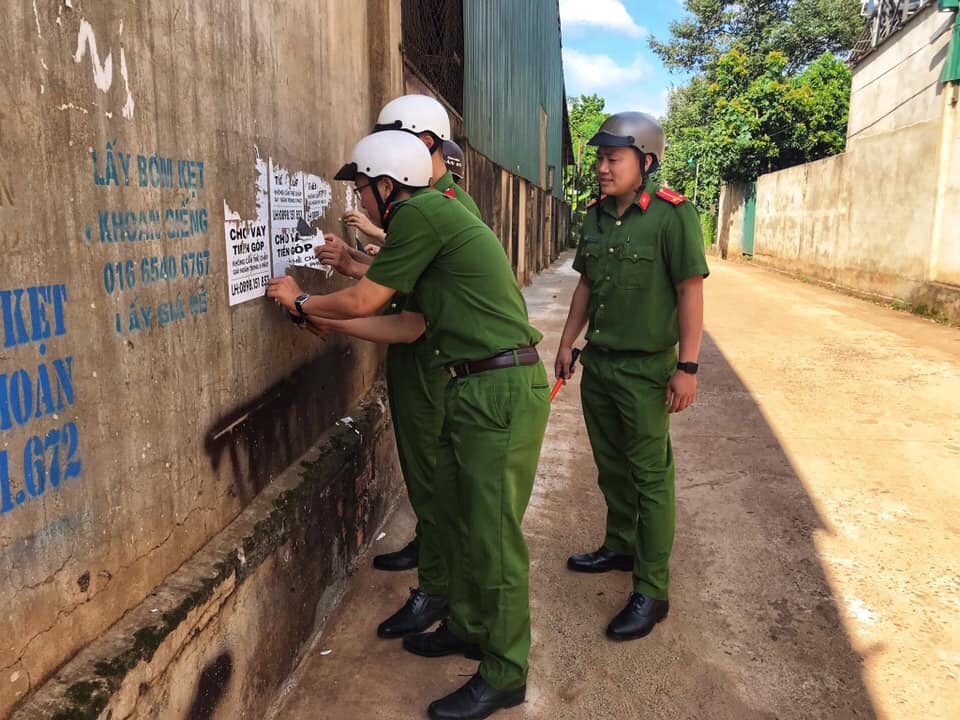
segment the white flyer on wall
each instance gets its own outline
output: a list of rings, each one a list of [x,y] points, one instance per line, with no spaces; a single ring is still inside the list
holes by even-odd
[[[284,276],[289,265],[305,266],[319,269],[321,266],[314,254],[314,248],[317,244],[316,237],[301,237],[297,230],[298,221],[305,215],[304,179],[302,172],[290,172],[285,168],[274,165],[271,157],[269,174],[270,190],[270,233],[273,263],[273,276]]]
[[[243,219],[239,213],[232,210],[224,199],[224,227],[226,251],[229,306],[231,306],[264,296],[271,273],[268,198],[268,182],[267,163],[258,157],[256,163],[258,174],[256,198],[256,219]]]

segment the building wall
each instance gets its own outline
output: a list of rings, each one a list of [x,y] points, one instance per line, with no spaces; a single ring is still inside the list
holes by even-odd
[[[939,80],[946,49],[949,44],[953,13],[938,13],[935,2],[912,18],[902,30],[890,38],[854,69],[851,90],[850,110],[848,124],[848,150],[860,140],[892,132],[918,123],[931,122],[939,123],[942,111],[942,99],[943,87]]]
[[[477,203],[483,218],[501,241],[521,286],[531,281],[534,276],[555,261],[567,245],[569,230],[570,206],[550,193],[501,167],[464,141],[466,153],[466,175],[464,186]]]
[[[0,267],[0,563],[0,618],[0,717],[126,614],[143,608],[167,577],[221,534],[275,478],[374,388],[382,358],[376,347],[336,338],[323,343],[296,329],[262,298],[231,305],[231,291],[242,288],[231,261],[256,256],[256,227],[274,235],[284,218],[266,219],[269,193],[299,178],[308,186],[306,207],[326,230],[343,231],[339,219],[351,197],[346,186],[329,180],[386,100],[401,92],[398,0],[291,0],[280,5],[248,0],[228,3],[103,0],[97,3],[14,3],[7,9],[0,44],[9,66],[0,81],[0,237],[5,256]],[[347,526],[370,530],[382,517],[398,476],[388,463],[376,474],[367,466],[334,488],[347,506],[376,486],[378,496]],[[334,573],[307,587],[302,597],[310,623],[324,583],[332,582],[365,540],[362,532],[348,544],[315,533],[311,556],[329,554]],[[312,291],[330,291],[346,282],[315,271],[306,279]],[[246,229],[250,243],[231,242],[230,233]],[[198,677],[181,674],[176,681],[193,689]]]

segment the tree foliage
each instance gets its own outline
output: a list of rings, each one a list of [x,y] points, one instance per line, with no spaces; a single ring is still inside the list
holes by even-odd
[[[651,39],[651,46],[668,67],[696,71],[686,84],[672,91],[664,124],[669,143],[663,163],[663,177],[676,189],[689,195],[697,194],[700,207],[714,205],[723,182],[754,180],[759,174],[826,157],[844,150],[849,100],[850,72],[840,57],[853,46],[863,25],[859,0],[685,0],[689,15],[671,26],[672,37],[666,42]]]
[[[573,145],[574,165],[567,168],[564,180],[564,197],[572,207],[574,228],[578,228],[595,185],[593,167],[596,155],[596,148],[586,145],[590,138],[595,134],[606,117],[604,99],[596,94],[568,98],[568,109],[571,137]]]

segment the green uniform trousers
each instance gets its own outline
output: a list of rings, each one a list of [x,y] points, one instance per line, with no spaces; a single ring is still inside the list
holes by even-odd
[[[675,519],[675,482],[673,454],[669,434],[669,412],[665,403],[667,383],[675,370],[677,357],[675,349],[653,354],[630,352],[604,351],[588,345],[582,357],[581,397],[584,416],[598,473],[598,483],[607,504],[606,536],[603,544],[612,551],[634,555],[633,583],[635,591],[657,599],[667,599],[669,586],[669,560],[674,537]]]
[[[438,439],[442,427],[444,390],[450,380],[450,373],[443,368],[431,368],[427,343],[421,340],[411,344],[395,344],[388,347],[386,371],[389,403],[400,463],[410,502],[417,519],[416,534],[419,545],[419,587],[426,593],[446,596],[448,579],[442,546],[444,541],[439,534],[434,487]]]
[[[513,689],[525,684],[530,643],[529,582],[529,558],[521,524],[532,490],[549,412],[549,386],[542,362],[535,365],[491,370],[451,381],[446,391],[444,427],[440,437],[437,470],[437,505],[444,512],[450,577],[450,630],[461,639],[478,644],[484,653],[479,672],[488,683],[497,689]]]

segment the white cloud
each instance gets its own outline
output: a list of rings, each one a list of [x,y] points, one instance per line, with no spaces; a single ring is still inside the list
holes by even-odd
[[[610,88],[620,88],[639,81],[649,76],[652,70],[649,64],[638,55],[630,65],[621,65],[608,55],[586,53],[569,48],[563,48],[563,59],[567,93],[573,95],[597,93],[603,95],[600,91]]]
[[[621,0],[560,0],[559,6],[562,25],[566,28],[592,27],[617,32],[636,38],[643,37],[649,34],[647,30],[635,22]]]
[[[657,92],[632,92],[628,88],[626,92],[611,93],[606,98],[605,111],[611,114],[620,112],[631,111],[645,112],[659,118],[665,115],[669,97],[669,89],[666,88]]]

